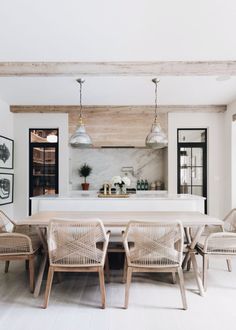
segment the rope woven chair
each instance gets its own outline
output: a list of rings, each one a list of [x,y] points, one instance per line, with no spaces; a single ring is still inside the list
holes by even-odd
[[[197,247],[197,251],[202,255],[203,259],[203,264],[202,279],[205,292],[207,289],[207,273],[209,258],[211,255],[227,257],[226,262],[227,260],[228,271],[232,271],[230,256],[231,257],[236,255],[236,209],[232,209],[227,215],[224,219],[224,225],[218,227],[218,231],[210,232],[207,236],[203,237],[203,241],[198,243]]]
[[[165,272],[178,273],[180,282],[180,288],[183,306],[184,309],[187,309],[187,305],[185,293],[183,273],[181,266],[182,262],[183,248],[183,228],[181,222],[145,222],[131,221],[128,225],[124,234],[124,246],[126,254],[127,262],[126,293],[125,291],[125,308],[128,308],[129,292],[130,285],[131,283],[132,273],[137,272]]]
[[[7,273],[9,269],[9,264],[11,260],[24,260],[29,263],[29,273],[30,291],[33,292],[34,288],[34,263],[35,255],[38,250],[40,246],[39,238],[36,238],[35,234],[32,234],[33,238],[32,240],[29,234],[30,234],[31,229],[27,226],[20,228],[22,226],[16,226],[14,222],[2,211],[0,209],[0,260],[5,261],[5,272]],[[21,233],[16,230],[21,230]]]
[[[50,264],[48,274],[45,296],[44,308],[47,308],[51,289],[54,272],[99,272],[99,278],[102,301],[102,308],[105,308],[106,301],[104,277],[104,267],[109,239],[109,233],[106,234],[105,229],[102,223],[99,219],[89,219],[82,221],[52,219],[50,223],[48,231],[48,240],[49,260]]]

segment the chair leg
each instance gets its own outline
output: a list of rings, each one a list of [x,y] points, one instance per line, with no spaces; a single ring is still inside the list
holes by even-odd
[[[33,294],[34,291],[34,288],[35,274],[34,275],[35,271],[34,259],[34,255],[33,255],[29,257],[29,274],[30,286],[30,290]]]
[[[106,255],[105,264],[105,268],[106,280],[109,284],[110,280],[110,270],[109,263],[108,252]]]
[[[172,283],[175,284],[176,284],[176,273],[174,272],[172,272]]]
[[[8,273],[10,261],[5,261],[5,273]]]
[[[203,264],[202,277],[203,287],[205,292],[207,289],[207,279],[208,263],[208,259],[209,259],[206,253],[205,255],[204,253],[203,258]]]
[[[190,271],[191,267],[191,259],[189,259],[187,263],[187,271]]]
[[[124,261],[124,265],[123,276],[122,283],[126,283],[127,275],[127,269],[128,267],[126,255],[125,254]]]
[[[128,308],[129,298],[129,291],[131,282],[132,274],[132,269],[131,267],[127,267],[127,275],[126,282],[125,297],[125,306],[124,306],[126,310]]]
[[[230,272],[232,272],[232,268],[231,259],[226,259],[228,270]]]
[[[183,271],[181,267],[179,268],[178,269],[179,282],[181,294],[183,306],[184,311],[185,310],[187,310],[188,306],[187,308],[187,303],[185,290],[184,281]]]
[[[49,300],[52,284],[54,274],[54,270],[53,267],[50,266],[48,272],[47,282],[46,286],[45,295],[44,306],[42,307],[46,309],[48,306]]]
[[[100,285],[101,297],[102,305],[102,309],[105,309],[106,305],[106,298],[105,285],[104,276],[104,272],[103,268],[100,268],[99,271],[99,279]]]

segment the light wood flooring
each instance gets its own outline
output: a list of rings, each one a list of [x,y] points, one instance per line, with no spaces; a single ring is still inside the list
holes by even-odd
[[[121,271],[112,271],[111,283],[106,284],[107,296],[107,306],[105,310],[100,309],[100,296],[98,276],[94,274],[64,274],[62,282],[53,284],[48,310],[41,309],[45,284],[44,280],[43,291],[37,299],[29,292],[28,281],[23,263],[17,262],[11,263],[8,275],[4,273],[4,264],[0,263],[0,330],[90,330],[124,330],[128,329],[143,330],[173,330],[180,330],[236,329],[236,260],[232,259],[233,273],[228,273],[225,259],[215,259],[211,258],[208,280],[208,290],[205,297],[200,297],[196,292],[196,286],[192,271],[184,273],[187,293],[188,311],[182,310],[181,298],[178,285],[171,284],[171,276],[166,274],[138,275],[133,278],[130,291],[130,301],[128,310],[123,310],[125,285],[121,283]]]

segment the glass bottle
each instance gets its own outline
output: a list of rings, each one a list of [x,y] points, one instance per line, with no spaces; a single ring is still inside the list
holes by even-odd
[[[141,190],[140,181],[139,179],[137,182],[137,184],[136,189],[139,190]]]
[[[145,185],[144,180],[141,180],[141,190],[144,190],[145,189]]]

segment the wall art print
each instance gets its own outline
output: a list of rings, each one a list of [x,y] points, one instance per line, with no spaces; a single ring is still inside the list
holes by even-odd
[[[3,136],[0,136],[0,168],[7,169],[13,169],[14,153],[14,142],[13,140]]]
[[[0,173],[0,205],[3,205],[13,203],[14,185],[14,175],[11,173]]]

